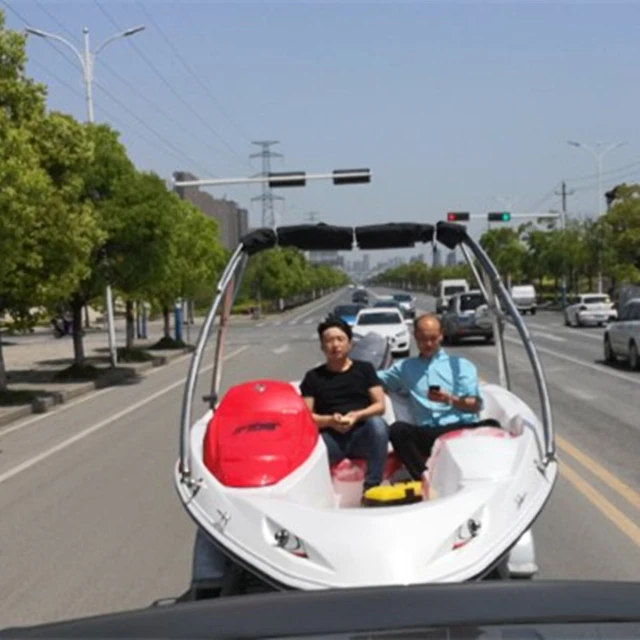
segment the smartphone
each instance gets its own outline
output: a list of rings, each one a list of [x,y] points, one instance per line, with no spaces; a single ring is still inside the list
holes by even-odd
[[[439,392],[440,390],[440,386],[438,385],[430,385],[429,387],[429,391],[434,391]]]

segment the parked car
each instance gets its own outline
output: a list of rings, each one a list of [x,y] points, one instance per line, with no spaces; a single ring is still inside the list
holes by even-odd
[[[565,309],[564,318],[566,326],[577,326],[594,325],[603,326],[608,322],[617,317],[617,312],[609,296],[605,294],[591,293],[577,295]]]
[[[604,334],[604,357],[607,362],[612,363],[620,357],[627,360],[631,369],[636,370],[640,369],[640,298],[635,298],[626,302],[620,312],[619,317],[610,323],[607,327]]]

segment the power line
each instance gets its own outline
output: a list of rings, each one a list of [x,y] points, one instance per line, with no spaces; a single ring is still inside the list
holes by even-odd
[[[102,86],[96,83],[98,88],[143,126],[162,141],[166,146],[164,149],[151,141],[134,129],[125,127],[148,144],[164,151],[171,153],[196,166],[207,174],[209,172],[187,155],[156,131],[140,118],[125,105],[113,96]],[[52,77],[76,95],[84,98],[83,94],[72,87],[65,81],[60,78],[48,68],[33,58],[31,62],[37,65]],[[30,26],[29,22],[16,10],[4,0],[0,0],[23,24]],[[52,48],[75,66],[75,64],[71,61],[52,43],[48,39],[46,41]],[[105,108],[99,107],[114,122],[118,123],[118,119]],[[69,34],[69,30],[64,27],[65,31]],[[60,25],[59,21],[55,21]]]
[[[45,39],[46,43],[59,55],[68,63],[77,68],[78,63],[77,59],[69,57],[66,51],[61,49],[57,47],[54,43],[47,39]],[[0,0],[4,6],[5,6],[25,25],[30,27],[31,25],[18,11],[5,0]]]
[[[97,82],[94,84],[108,97],[150,132],[164,143],[168,147],[181,157],[195,166],[202,172],[207,173],[208,170],[188,156],[177,147],[158,132],[147,124],[143,119],[139,117],[121,101],[111,94]]]
[[[275,227],[274,200],[285,200],[280,196],[274,196],[266,180],[262,185],[262,194],[252,198],[252,201],[262,201],[262,226],[271,228]],[[261,151],[250,156],[252,158],[261,158],[262,164],[262,176],[267,176],[271,170],[271,159],[277,157],[282,157],[282,154],[271,151],[270,147],[280,142],[270,140],[268,141],[254,141],[251,143],[261,147]]]
[[[179,128],[200,144],[210,147],[201,137],[186,127],[181,121],[176,119],[151,99],[105,61],[101,61],[101,66],[103,67],[122,82],[128,89],[140,97],[158,113],[165,117],[173,125]],[[45,14],[51,19],[67,34],[73,39],[76,35],[38,0],[35,2]],[[211,176],[215,177],[214,173],[208,172]]]
[[[212,135],[214,135],[230,153],[235,158],[245,167],[247,163],[241,158],[209,123],[194,109],[190,103],[186,101],[157,68],[155,65],[137,45],[129,39],[129,43],[143,60],[146,64],[168,89],[200,122]],[[122,30],[122,27],[115,21],[98,0],[93,0],[96,6],[111,23],[117,29]]]
[[[186,62],[177,48],[163,30],[158,24],[144,5],[140,0],[138,0],[138,5],[150,22],[160,34],[173,53],[175,57],[200,87],[208,96],[218,109],[245,139],[250,142],[250,137],[246,132],[225,109],[210,89]]]

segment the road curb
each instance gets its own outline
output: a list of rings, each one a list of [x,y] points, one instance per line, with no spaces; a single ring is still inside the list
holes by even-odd
[[[46,413],[57,406],[67,403],[72,400],[104,388],[115,386],[129,380],[139,377],[146,372],[159,367],[165,366],[174,360],[193,352],[193,348],[189,347],[160,355],[154,355],[151,361],[139,363],[131,363],[122,368],[108,371],[97,380],[79,384],[71,388],[55,392],[50,395],[37,398],[27,405],[22,405],[14,408],[10,407],[0,412],[0,428],[29,415]]]

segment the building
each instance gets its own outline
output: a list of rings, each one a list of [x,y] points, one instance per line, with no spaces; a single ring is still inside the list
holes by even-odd
[[[235,249],[241,237],[249,231],[249,215],[247,210],[242,208],[233,200],[215,198],[208,193],[201,191],[198,186],[183,187],[175,186],[174,190],[180,198],[188,201],[201,210],[203,214],[214,219],[218,222],[220,240],[224,247],[230,250]],[[176,171],[173,178],[178,182],[183,181],[197,180],[198,177],[188,172]]]
[[[441,252],[437,246],[435,246],[433,250],[433,268],[438,268],[442,266],[442,259]]]
[[[447,267],[451,267],[455,266],[457,262],[457,258],[455,250],[451,250],[447,255],[446,262]]]
[[[344,268],[345,264],[344,259],[337,251],[308,251],[307,257],[310,263],[316,265],[323,265],[335,267]]]

